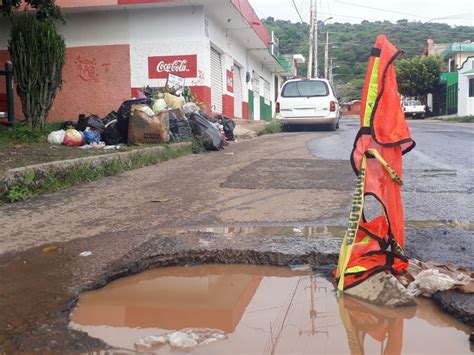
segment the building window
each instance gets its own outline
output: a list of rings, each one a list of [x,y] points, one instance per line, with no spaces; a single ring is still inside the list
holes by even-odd
[[[474,97],[474,78],[470,78],[469,81],[469,97]]]

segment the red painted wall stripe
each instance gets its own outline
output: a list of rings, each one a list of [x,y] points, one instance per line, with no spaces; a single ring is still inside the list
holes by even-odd
[[[245,119],[248,119],[249,117],[249,113],[248,102],[242,102],[242,113],[243,117],[241,118]]]
[[[234,97],[227,95],[223,95],[223,115],[228,116],[226,117],[234,118]]]

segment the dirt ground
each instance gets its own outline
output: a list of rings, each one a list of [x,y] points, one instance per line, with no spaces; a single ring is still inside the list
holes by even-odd
[[[9,142],[0,144],[0,176],[7,170],[36,164],[62,160],[102,155],[106,154],[115,153],[118,151],[127,151],[144,148],[146,146],[137,146],[123,147],[118,150],[90,149],[86,150],[75,147],[58,146],[49,144],[48,142],[34,143]]]
[[[96,236],[102,233],[115,233],[118,238],[125,238],[131,233],[147,228],[156,228],[157,230],[240,223],[255,224],[275,223],[280,224],[301,222],[310,224],[322,220],[346,216],[347,212],[345,208],[350,200],[353,177],[349,169],[335,175],[331,165],[313,169],[292,169],[283,165],[296,158],[314,161],[315,159],[304,146],[307,141],[331,133],[325,132],[276,134],[234,144],[222,151],[198,155],[194,155],[110,177],[24,202],[0,206],[0,253],[23,250],[42,244]],[[284,186],[268,167],[274,164],[281,165],[285,180],[294,182],[294,186]],[[331,181],[328,185],[328,174],[333,174]],[[256,185],[251,190],[249,184]]]

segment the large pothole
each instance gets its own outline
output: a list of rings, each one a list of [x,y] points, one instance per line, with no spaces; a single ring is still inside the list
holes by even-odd
[[[157,336],[185,329],[198,333],[204,329],[208,332],[217,331],[225,333],[227,337],[210,344],[196,346],[186,350],[198,354],[258,354],[379,353],[393,354],[410,353],[470,354],[468,339],[470,328],[438,310],[430,300],[420,299],[417,307],[393,309],[373,306],[348,297],[336,298],[331,283],[320,275],[294,271],[281,267],[242,265],[201,265],[199,266],[162,268],[114,281],[102,289],[84,293],[80,297],[78,305],[72,314],[70,326],[74,329],[86,332],[92,337],[101,339],[116,349],[162,353],[179,351],[168,344],[155,344],[142,348],[149,336]]]

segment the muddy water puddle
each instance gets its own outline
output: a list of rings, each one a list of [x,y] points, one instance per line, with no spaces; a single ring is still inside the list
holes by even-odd
[[[468,339],[469,327],[440,312],[430,300],[420,299],[417,307],[400,309],[380,308],[347,297],[336,299],[331,282],[318,275],[291,271],[286,268],[240,265],[202,265],[202,266],[162,268],[112,282],[105,288],[81,294],[78,306],[71,316],[70,327],[87,332],[92,337],[100,338],[116,349],[137,351],[136,343],[145,337],[165,334],[186,328],[221,330],[228,337],[206,345],[195,346],[190,352],[196,354],[388,354],[428,353],[433,354],[471,354]],[[146,350],[160,354],[185,352],[164,344]]]
[[[290,236],[310,238],[319,238],[324,237],[339,238],[343,238],[347,228],[346,226],[336,225],[301,226],[302,225],[288,226],[251,226],[247,225],[241,226],[236,225],[232,226],[215,226],[202,228],[190,229],[187,231],[195,231],[213,233],[228,236],[249,236],[256,237],[260,236],[264,237],[279,236]],[[467,221],[445,220],[414,220],[405,222],[407,229],[457,229],[474,231],[474,223]]]

